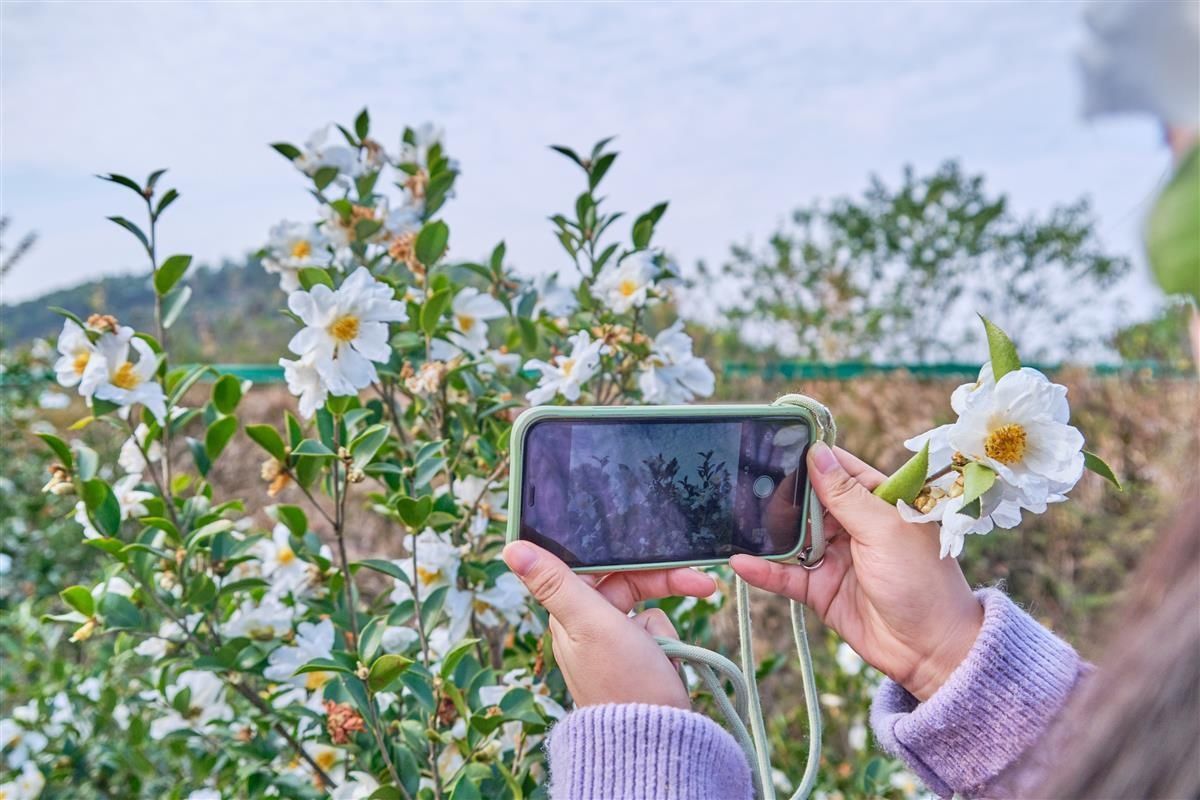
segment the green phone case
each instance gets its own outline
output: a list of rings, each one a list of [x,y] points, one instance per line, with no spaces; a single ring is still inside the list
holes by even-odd
[[[816,440],[818,424],[807,409],[792,405],[724,404],[720,405],[658,406],[539,406],[526,410],[516,419],[511,434],[507,543],[518,540],[521,526],[521,499],[523,495],[523,465],[526,433],[534,423],[547,419],[569,419],[591,420],[600,419],[623,420],[668,419],[685,417],[718,419],[793,416],[807,423],[810,433],[809,444]],[[668,567],[713,565],[727,563],[727,558],[621,565],[611,565],[575,568],[576,572],[602,572],[635,571]],[[803,550],[808,537],[806,531],[792,551],[765,557],[777,561],[792,559]],[[807,519],[812,496],[811,484],[806,486],[801,519]]]

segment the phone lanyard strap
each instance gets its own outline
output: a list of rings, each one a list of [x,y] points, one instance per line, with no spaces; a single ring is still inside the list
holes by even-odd
[[[667,656],[691,665],[725,717],[731,732],[748,759],[757,798],[775,800],[776,796],[770,760],[770,748],[756,680],[756,662],[753,654],[749,586],[735,575],[735,594],[738,619],[740,667],[723,655],[704,648],[661,637],[655,637]],[[805,624],[804,605],[791,600],[790,605],[793,636],[797,650],[808,720],[809,746],[804,773],[790,800],[805,800],[813,790],[820,761],[822,724],[817,690]],[[808,502],[808,544],[801,552],[800,561],[805,568],[816,569],[824,558],[823,506],[810,488]],[[808,411],[816,428],[816,438],[832,446],[836,439],[836,424],[830,411],[816,400],[800,394],[790,394],[778,398],[773,405],[800,406]],[[733,687],[733,702],[725,690],[725,681]]]

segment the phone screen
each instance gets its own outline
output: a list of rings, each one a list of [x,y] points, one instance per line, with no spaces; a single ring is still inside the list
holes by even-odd
[[[734,554],[781,555],[795,550],[803,534],[803,506],[807,485],[804,456],[810,439],[809,425],[793,416],[769,417],[593,420],[545,419],[531,425],[525,439],[520,537],[550,550],[572,567],[644,564],[681,561],[725,559]]]

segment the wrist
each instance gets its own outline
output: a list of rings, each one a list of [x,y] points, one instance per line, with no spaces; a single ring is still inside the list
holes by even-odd
[[[984,614],[983,605],[971,594],[969,600],[942,631],[927,657],[923,658],[905,679],[896,681],[920,702],[924,702],[934,695],[946,682],[953,673],[966,659],[977,640],[983,624]]]

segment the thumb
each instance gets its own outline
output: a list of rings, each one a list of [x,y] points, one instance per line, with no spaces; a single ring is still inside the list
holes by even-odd
[[[834,450],[822,442],[817,442],[810,449],[808,455],[809,479],[816,494],[823,504],[851,537],[860,542],[868,542],[885,532],[891,532],[902,523],[896,509],[877,497],[845,469]]]
[[[554,555],[529,542],[518,540],[507,545],[503,552],[503,559],[540,604],[568,630],[588,618],[608,612],[619,613],[597,592]]]

